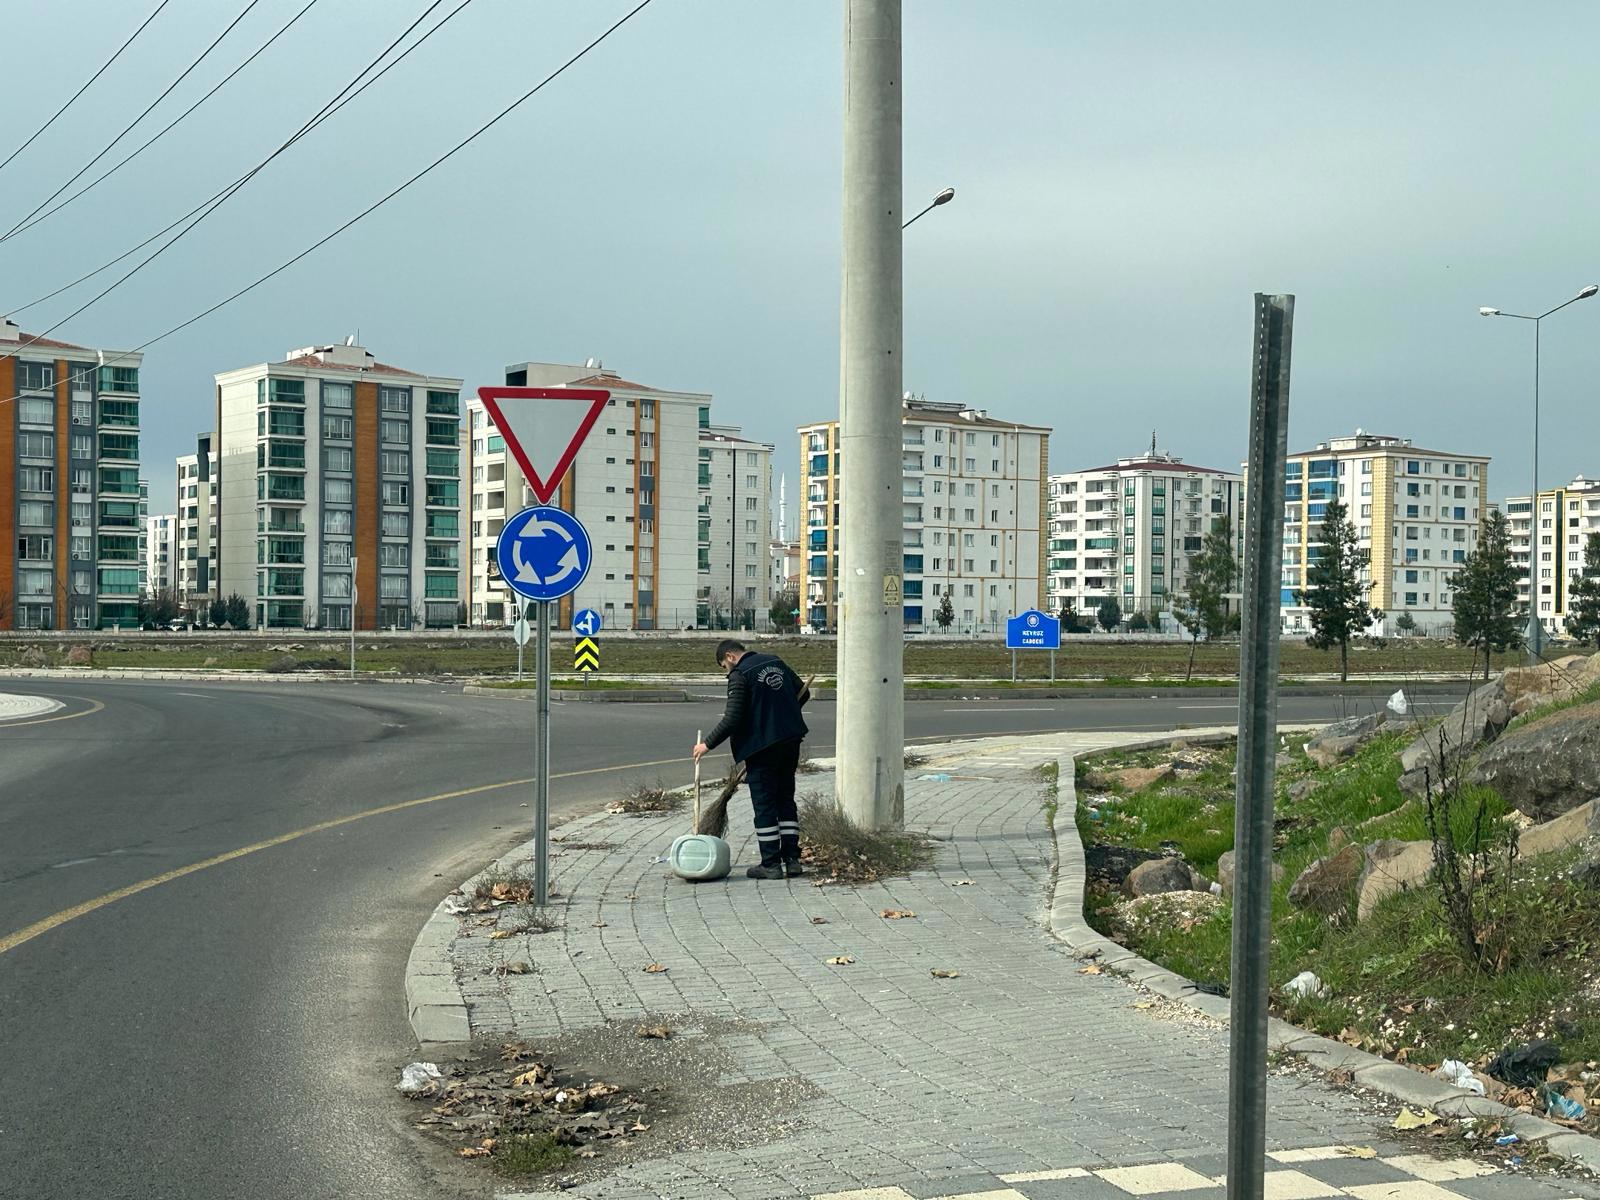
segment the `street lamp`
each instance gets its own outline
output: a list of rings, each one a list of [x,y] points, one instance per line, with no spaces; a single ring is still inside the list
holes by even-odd
[[[1535,367],[1533,421],[1533,476],[1530,500],[1529,562],[1529,616],[1527,632],[1527,647],[1530,665],[1539,662],[1544,633],[1537,611],[1537,541],[1539,417],[1540,351],[1540,324],[1543,319],[1575,302],[1593,297],[1600,292],[1600,285],[1591,284],[1584,287],[1574,296],[1547,311],[1536,316],[1506,312],[1497,308],[1485,306],[1479,308],[1479,315],[1486,317],[1503,317],[1533,321],[1535,329]]]
[[[951,187],[946,187],[939,192],[927,206],[902,224],[902,230],[906,228],[935,207],[949,203],[955,197],[955,189]]]

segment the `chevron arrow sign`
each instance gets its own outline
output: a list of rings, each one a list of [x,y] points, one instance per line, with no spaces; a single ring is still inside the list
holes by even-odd
[[[589,637],[578,637],[574,644],[574,669],[582,673],[593,673],[600,671],[600,653],[597,640]]]

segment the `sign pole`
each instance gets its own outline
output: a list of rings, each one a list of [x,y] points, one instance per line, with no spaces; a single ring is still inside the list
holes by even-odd
[[[350,646],[350,679],[354,682],[356,667],[356,642],[357,610],[359,599],[359,592],[356,582],[359,559],[356,555],[351,557],[351,571]]]
[[[551,628],[550,601],[538,602],[538,637],[536,653],[536,760],[535,838],[537,850],[535,874],[534,903],[541,907],[548,904],[549,891],[548,884],[549,858],[548,843],[549,813],[550,699],[550,648]]]

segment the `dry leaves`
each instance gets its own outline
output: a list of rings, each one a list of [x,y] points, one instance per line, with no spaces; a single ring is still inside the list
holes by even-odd
[[[643,972],[653,974],[665,973],[668,969],[666,966],[658,962],[654,962],[647,965],[643,968]]]
[[[917,914],[913,911],[904,909],[885,909],[880,911],[880,915],[883,919],[890,920],[898,920],[915,918]]]
[[[1375,1148],[1363,1146],[1343,1146],[1338,1148],[1338,1153],[1346,1157],[1361,1159],[1374,1159],[1378,1156]]]
[[[637,1038],[648,1039],[667,1040],[672,1036],[672,1030],[667,1026],[641,1026],[636,1031]]]
[[[850,955],[839,955],[825,960],[826,965],[836,966],[849,965],[855,963],[856,959]]]
[[[520,1087],[531,1087],[539,1085],[542,1075],[547,1075],[549,1072],[538,1066],[514,1077],[512,1081],[513,1086]]]
[[[933,978],[944,979],[950,979],[959,977],[960,973],[956,970],[935,968],[930,973]]]
[[[533,973],[531,965],[525,961],[519,960],[504,964],[497,968],[498,973],[504,975],[525,975]]]
[[[1439,1117],[1429,1110],[1425,1109],[1420,1113],[1414,1112],[1408,1108],[1403,1107],[1393,1123],[1393,1127],[1398,1130],[1411,1130],[1431,1126],[1438,1123]]]
[[[1081,975],[1099,975],[1103,973],[1103,969],[1098,963],[1092,963],[1079,969],[1078,973]]]
[[[1156,1004],[1152,1001],[1138,1001],[1133,1003],[1131,1007],[1137,1010],[1146,1010],[1153,1009]]]
[[[956,887],[965,886],[971,886],[974,882],[970,879],[960,879],[951,882],[950,886]]]
[[[829,923],[827,918],[817,916],[813,916],[809,918],[810,923],[814,925],[820,925]]]
[[[489,935],[489,940],[503,940],[514,936],[514,931],[501,929],[496,931]]]
[[[597,920],[593,922],[591,927],[596,928],[605,928],[607,924],[604,920]]]

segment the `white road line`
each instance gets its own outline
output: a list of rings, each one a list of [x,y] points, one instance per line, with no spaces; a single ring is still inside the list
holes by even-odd
[[[1182,705],[1176,706],[1180,709],[1189,710],[1214,709],[1227,709],[1232,710],[1238,707],[1237,703],[1231,703],[1229,704],[1212,704]]]
[[[1046,712],[1054,712],[1054,708],[1046,707],[1008,707],[1000,711],[1011,713]],[[941,711],[947,713],[983,713],[997,711],[991,707],[984,708],[947,708]]]

